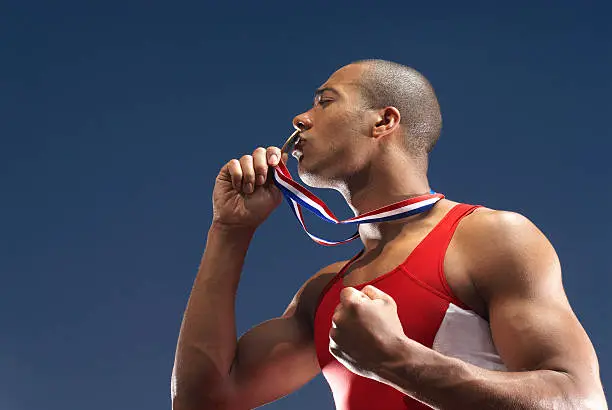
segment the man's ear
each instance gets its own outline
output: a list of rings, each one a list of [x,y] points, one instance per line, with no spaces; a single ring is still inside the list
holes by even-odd
[[[392,106],[388,106],[379,110],[376,114],[376,121],[372,130],[372,137],[377,138],[383,137],[391,133],[396,130],[399,126],[401,118],[400,113],[398,109]]]

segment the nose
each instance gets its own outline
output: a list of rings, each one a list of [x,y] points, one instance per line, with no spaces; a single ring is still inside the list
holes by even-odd
[[[308,113],[304,113],[297,115],[293,120],[293,124],[294,128],[301,130],[299,131],[304,131],[309,129],[312,128],[312,121]]]

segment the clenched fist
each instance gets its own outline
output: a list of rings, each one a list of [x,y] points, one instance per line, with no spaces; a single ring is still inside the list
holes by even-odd
[[[276,147],[270,147],[266,149],[259,147],[250,155],[245,155],[238,160],[234,158],[224,165],[218,174],[213,192],[213,222],[227,226],[256,229],[282,201],[282,194],[274,184],[273,177],[270,170],[278,165],[281,160],[286,160],[286,153],[282,158],[280,149]]]
[[[354,373],[366,377],[379,380],[377,372],[383,365],[397,360],[400,347],[407,342],[415,342],[408,339],[403,330],[402,325],[398,316],[396,303],[390,296],[373,286],[368,285],[361,291],[351,287],[344,288],[340,295],[340,302],[337,307],[332,318],[332,326],[330,333],[329,351],[342,364]]]

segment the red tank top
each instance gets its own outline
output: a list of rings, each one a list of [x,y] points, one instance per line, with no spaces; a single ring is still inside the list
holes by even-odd
[[[470,309],[453,295],[446,280],[443,268],[444,256],[453,234],[460,220],[479,206],[459,204],[454,206],[410,254],[404,262],[391,271],[375,279],[354,287],[360,290],[370,283],[393,297],[398,307],[398,314],[406,335],[412,339],[430,348],[450,303],[454,304],[464,309]],[[339,301],[339,293],[343,286],[343,274],[351,263],[361,255],[362,251],[346,264],[322,292],[315,316],[314,335],[319,365],[332,391],[337,410],[404,410],[429,409],[430,407],[407,396],[387,385],[352,373],[336,360],[329,352],[329,334],[332,316]]]

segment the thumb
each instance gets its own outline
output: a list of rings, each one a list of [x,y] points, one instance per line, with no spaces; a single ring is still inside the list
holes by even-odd
[[[371,285],[369,285],[363,288],[362,293],[363,293],[373,300],[382,300],[388,303],[395,305],[395,301],[391,296],[379,289]]]
[[[341,290],[340,295],[340,302],[343,304],[348,304],[358,302],[362,298],[367,299],[361,292],[353,287],[346,287]]]

